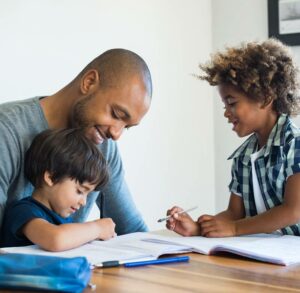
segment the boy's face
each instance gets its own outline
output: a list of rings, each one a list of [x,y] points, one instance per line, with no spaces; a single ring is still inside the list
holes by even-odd
[[[48,187],[48,195],[47,197],[48,207],[62,217],[65,218],[76,212],[80,207],[85,205],[86,203],[87,196],[89,192],[93,191],[96,186],[89,183],[85,182],[81,184],[73,179],[68,178],[60,182],[54,184]]]
[[[119,87],[110,88],[105,90],[100,90],[90,95],[83,98],[75,103],[72,108],[69,123],[69,127],[80,127],[86,129],[86,136],[92,140],[96,144],[100,144],[105,140],[110,138],[117,141],[125,128],[129,128],[133,126],[138,125],[143,117],[147,112],[150,106],[150,99],[147,94],[144,84],[137,78],[134,77],[125,84]]]
[[[253,133],[255,133],[259,136],[268,136],[270,130],[266,128],[269,124],[270,118],[274,116],[274,112],[272,110],[271,105],[263,106],[261,102],[255,101],[246,96],[243,92],[239,91],[235,86],[223,84],[218,86],[219,93],[223,102],[225,106],[224,109],[225,109],[224,116],[228,119],[228,123],[232,123],[233,127],[232,130],[236,132],[239,137],[243,137]]]

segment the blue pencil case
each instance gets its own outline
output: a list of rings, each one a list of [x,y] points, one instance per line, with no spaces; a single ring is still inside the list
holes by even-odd
[[[90,265],[85,257],[81,257],[67,258],[47,256],[9,253],[5,254],[0,254],[0,289],[26,290],[45,291],[72,292],[82,292],[89,282],[91,275]]]

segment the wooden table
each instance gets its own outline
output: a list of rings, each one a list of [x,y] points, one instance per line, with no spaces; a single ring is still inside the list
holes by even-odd
[[[192,253],[188,254],[191,259],[189,263],[182,263],[163,265],[156,265],[134,268],[125,268],[121,267],[115,268],[98,269],[93,272],[92,283],[97,285],[96,292],[150,292],[154,293],[179,292],[278,292],[300,292],[300,265],[287,267],[268,264],[226,254],[215,256],[208,256]],[[89,288],[84,292],[92,292]]]
[[[119,267],[115,268],[96,269],[93,273],[91,283],[96,284],[96,291],[87,288],[84,292],[111,292],[115,293],[124,292],[158,293],[179,292],[231,292],[229,293],[242,292],[300,292],[300,265],[282,266],[264,263],[224,253],[219,255],[209,256],[193,253],[189,253],[190,259],[190,263],[178,263],[130,268]],[[177,235],[173,232],[162,230],[154,232],[157,234],[166,235]],[[12,292],[16,293],[18,291],[0,291],[3,292]]]

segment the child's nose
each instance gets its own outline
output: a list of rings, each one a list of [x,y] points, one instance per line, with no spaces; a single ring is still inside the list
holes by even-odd
[[[86,204],[86,196],[82,196],[80,200],[79,199],[79,203],[81,206],[85,206]]]
[[[224,112],[224,116],[225,118],[229,118],[230,114],[229,110],[227,109],[229,108],[225,108]]]

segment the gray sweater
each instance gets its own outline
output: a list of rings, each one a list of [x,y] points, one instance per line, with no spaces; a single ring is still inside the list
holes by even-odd
[[[33,187],[24,175],[24,159],[25,153],[34,137],[42,131],[48,128],[48,124],[46,120],[39,102],[40,97],[33,98],[20,101],[11,102],[0,105],[0,132],[1,136],[0,143],[0,227],[1,227],[5,206],[13,200],[18,200],[31,195],[33,191]],[[80,222],[86,219],[94,202],[96,202],[101,211],[101,217],[110,217],[115,221],[117,234],[124,234],[139,231],[143,231],[148,230],[146,226],[135,206],[128,188],[124,179],[124,173],[121,160],[116,143],[110,139],[99,146],[108,163],[110,174],[110,181],[101,192],[92,192],[88,197],[86,206],[80,209],[74,216],[74,221]]]

